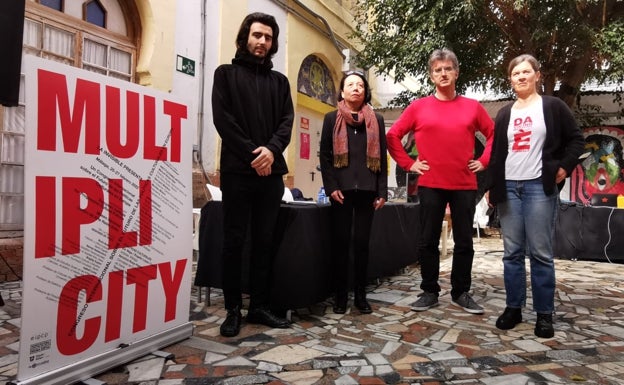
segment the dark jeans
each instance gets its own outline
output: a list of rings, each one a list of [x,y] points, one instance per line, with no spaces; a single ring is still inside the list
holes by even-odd
[[[370,235],[374,213],[373,203],[377,193],[370,191],[343,191],[344,198],[343,205],[331,199],[332,239],[332,258],[334,262],[334,282],[337,295],[344,296],[348,292],[349,276],[349,267],[351,244],[353,244],[354,268],[354,284],[356,289],[364,289],[366,284],[369,254],[369,247]]]
[[[242,287],[241,280],[243,248],[248,228],[251,232],[251,247],[249,287],[250,295],[250,308],[269,306],[273,257],[275,252],[274,242],[274,232],[284,190],[284,183],[281,175],[273,175],[266,177],[232,174],[221,174],[221,183],[224,225],[223,264],[223,290],[226,310],[238,306],[242,306]]]
[[[440,267],[440,259],[439,244],[442,226],[447,204],[450,206],[454,245],[451,276],[451,296],[455,299],[464,292],[469,292],[471,285],[471,276],[474,253],[473,244],[473,224],[476,202],[476,190],[447,190],[423,187],[419,187],[421,237],[419,245],[422,282],[420,286],[424,292],[438,293],[441,289],[438,282]]]

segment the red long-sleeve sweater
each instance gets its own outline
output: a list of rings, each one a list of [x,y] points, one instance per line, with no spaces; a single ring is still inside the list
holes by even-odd
[[[455,190],[466,190],[477,189],[476,175],[468,169],[468,161],[474,159],[476,133],[481,132],[486,140],[484,151],[478,160],[486,167],[489,163],[493,134],[494,123],[482,105],[476,100],[460,96],[450,101],[441,101],[431,95],[414,101],[408,106],[387,133],[387,141],[388,151],[400,167],[408,171],[415,161],[404,150],[401,140],[409,131],[413,131],[419,160],[427,160],[430,169],[418,178],[418,186]]]

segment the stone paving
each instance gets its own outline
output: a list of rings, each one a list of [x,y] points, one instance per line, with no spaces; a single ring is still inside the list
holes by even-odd
[[[211,291],[209,304],[198,302],[197,288],[193,288],[190,318],[195,325],[194,336],[162,350],[173,354],[173,360],[150,354],[93,378],[107,384],[176,385],[222,384],[227,385],[262,384],[338,384],[460,384],[465,385],[624,384],[624,265],[601,262],[557,260],[556,322],[554,339],[541,339],[532,334],[536,315],[532,312],[530,292],[522,323],[511,331],[500,331],[495,326],[495,320],[505,307],[501,257],[502,243],[498,237],[475,239],[475,253],[472,296],[486,309],[483,315],[468,314],[450,303],[450,256],[442,261],[440,306],[424,312],[413,312],[409,305],[418,298],[420,278],[418,265],[412,266],[367,288],[374,313],[362,316],[352,305],[345,315],[334,314],[331,309],[331,300],[291,312],[293,323],[290,329],[276,329],[244,323],[240,335],[232,339],[219,336],[219,326],[225,316],[221,293],[217,288]],[[21,295],[19,282],[0,284],[0,289],[7,304],[0,308],[0,385],[16,377]]]

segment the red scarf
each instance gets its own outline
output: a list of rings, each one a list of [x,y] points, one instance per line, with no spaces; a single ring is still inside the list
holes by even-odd
[[[357,120],[354,119],[352,113],[346,105],[345,101],[341,100],[338,104],[338,111],[334,128],[333,133],[334,167],[339,168],[348,166],[348,144],[347,125],[354,126],[360,125],[363,120],[366,126],[367,144],[367,157],[366,164],[369,169],[374,172],[380,172],[381,162],[380,164],[380,157],[379,126],[374,112],[368,104],[364,104],[357,114]]]

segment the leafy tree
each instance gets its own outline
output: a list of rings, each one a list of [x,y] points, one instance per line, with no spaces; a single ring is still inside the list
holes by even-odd
[[[393,75],[397,82],[410,75],[422,80],[424,84],[428,84],[428,57],[435,48],[448,47],[456,53],[460,62],[460,75],[457,86],[460,93],[470,88],[480,91],[492,91],[505,95],[511,95],[506,66],[513,57],[525,53],[532,53],[542,64],[543,94],[560,96],[569,106],[574,106],[576,96],[582,87],[590,83],[617,84],[621,92],[624,79],[624,1],[619,0],[356,0],[354,15],[357,26],[353,35],[364,47],[357,57],[358,64],[364,68],[374,68],[378,75]],[[404,105],[410,95],[403,94],[398,97],[398,104]],[[424,94],[430,90],[422,90],[416,94]]]

